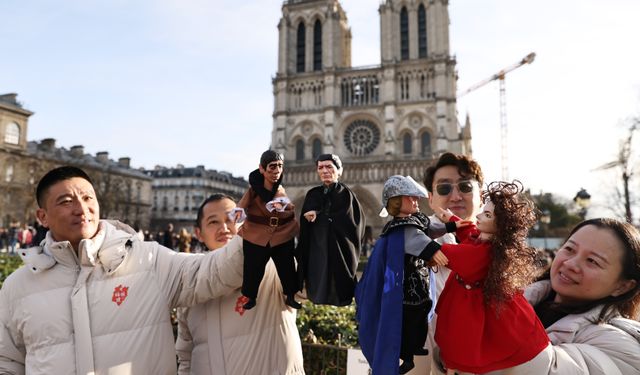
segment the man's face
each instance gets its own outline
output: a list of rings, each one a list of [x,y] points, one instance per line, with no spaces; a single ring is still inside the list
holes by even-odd
[[[317,172],[323,184],[329,185],[338,181],[339,174],[338,170],[335,166],[331,160],[326,160],[324,161],[318,161],[317,166]]]
[[[201,223],[195,229],[196,237],[210,250],[215,250],[227,244],[237,232],[237,216],[232,215],[237,205],[230,199],[224,198],[217,201],[213,201],[206,204],[203,209],[203,213]]]
[[[457,216],[464,220],[473,220],[476,215],[480,212],[482,201],[481,202],[480,188],[477,181],[470,178],[460,176],[457,166],[445,166],[438,169],[434,175],[433,185],[429,194],[429,205],[434,211],[436,207],[450,210]]]
[[[81,240],[91,238],[97,233],[99,221],[99,206],[93,186],[87,180],[77,177],[60,181],[51,186],[46,193],[43,206],[37,210],[37,216],[41,223],[50,230],[55,241],[69,241],[76,250]]]
[[[276,183],[280,178],[282,174],[284,165],[283,161],[277,160],[278,161],[273,161],[267,164],[266,169],[259,165],[259,172],[263,175],[266,182],[272,185]]]

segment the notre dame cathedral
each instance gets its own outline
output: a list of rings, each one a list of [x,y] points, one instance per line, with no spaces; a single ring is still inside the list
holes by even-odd
[[[456,60],[450,53],[448,0],[384,0],[379,4],[381,60],[377,66],[351,67],[351,33],[346,14],[338,0],[287,0],[282,7],[282,17],[278,25],[279,33],[278,71],[273,81],[275,104],[273,116],[272,147],[285,155],[285,186],[290,197],[299,209],[308,189],[321,183],[315,170],[315,157],[322,153],[336,153],[345,162],[342,180],[356,193],[364,208],[368,224],[378,233],[385,220],[380,217],[382,186],[388,177],[395,174],[410,175],[417,181],[422,181],[425,168],[443,151],[471,154],[471,136],[469,123],[462,127],[458,122],[456,108]]]

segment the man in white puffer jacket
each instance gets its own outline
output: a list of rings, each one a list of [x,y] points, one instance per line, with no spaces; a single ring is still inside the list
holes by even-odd
[[[80,169],[73,167],[61,167],[48,172],[41,180],[37,187],[38,218],[49,230],[46,238],[39,246],[21,251],[25,266],[15,271],[5,282],[0,294],[0,374],[108,374],[113,375],[136,374],[176,374],[176,363],[169,309],[178,306],[190,306],[224,295],[240,282],[243,259],[240,240],[230,243],[223,249],[206,255],[179,254],[154,242],[141,242],[131,228],[121,223],[99,220],[99,206],[90,178]]]

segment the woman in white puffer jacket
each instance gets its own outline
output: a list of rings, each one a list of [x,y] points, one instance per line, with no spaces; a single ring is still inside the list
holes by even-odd
[[[259,289],[258,300],[263,301],[250,310],[246,310],[242,307],[247,300],[240,291],[242,280],[238,280],[233,291],[224,296],[190,308],[178,309],[178,336],[176,343],[180,375],[196,374],[243,375],[299,375],[304,374],[301,343],[296,324],[296,311],[285,305],[283,292],[274,264],[271,260],[267,265],[264,276]],[[195,235],[211,251],[216,254],[223,245],[243,240],[237,235],[237,225],[242,219],[243,210],[238,208],[231,198],[222,194],[214,194],[202,203],[197,215]]]
[[[627,375],[640,374],[640,312],[640,232],[630,224],[613,219],[591,219],[578,224],[572,231],[568,240],[557,252],[549,271],[550,279],[534,283],[525,290],[525,296],[534,307],[549,336],[551,343],[544,352],[532,361],[499,373],[516,375],[529,374],[551,374],[566,375],[579,374],[602,375]]]

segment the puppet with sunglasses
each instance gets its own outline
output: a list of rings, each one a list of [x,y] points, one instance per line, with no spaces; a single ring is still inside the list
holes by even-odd
[[[363,353],[369,362],[374,374],[405,374],[414,367],[414,355],[425,355],[429,352],[423,348],[428,332],[427,316],[432,304],[429,294],[427,262],[432,261],[438,265],[446,265],[447,259],[439,249],[440,245],[432,239],[453,231],[470,223],[465,221],[450,222],[446,224],[431,222],[427,216],[419,212],[418,199],[426,197],[426,190],[420,186],[410,177],[396,175],[391,177],[384,183],[382,200],[383,208],[380,216],[392,215],[393,219],[385,225],[379,238],[375,245],[367,266],[360,281],[356,287],[357,319],[359,323],[359,339]],[[398,359],[402,359],[402,365],[398,367]]]
[[[477,217],[477,224],[460,228],[455,232],[461,244],[443,244],[441,250],[447,256],[451,273],[439,298],[436,308],[438,316],[435,333],[435,340],[440,349],[439,356],[449,375],[459,371],[473,373],[485,373],[519,365],[533,359],[549,344],[549,338],[531,306],[523,296],[522,289],[536,277],[535,261],[537,252],[526,244],[527,233],[536,220],[533,203],[522,195],[522,185],[517,181],[511,182],[492,182],[481,196],[485,206]],[[454,222],[460,220],[449,211],[439,209],[436,214],[444,222]]]
[[[267,150],[261,155],[259,168],[250,173],[249,178],[250,187],[238,203],[238,207],[243,208],[246,212],[246,220],[238,233],[243,239],[243,248],[244,260],[242,294],[249,300],[242,306],[246,311],[255,307],[259,288],[269,259],[273,260],[286,297],[285,304],[298,310],[302,306],[293,298],[299,289],[297,280],[294,257],[294,239],[299,229],[298,223],[295,219],[294,207],[287,196],[281,184],[283,176],[284,160],[283,155],[272,150]]]

